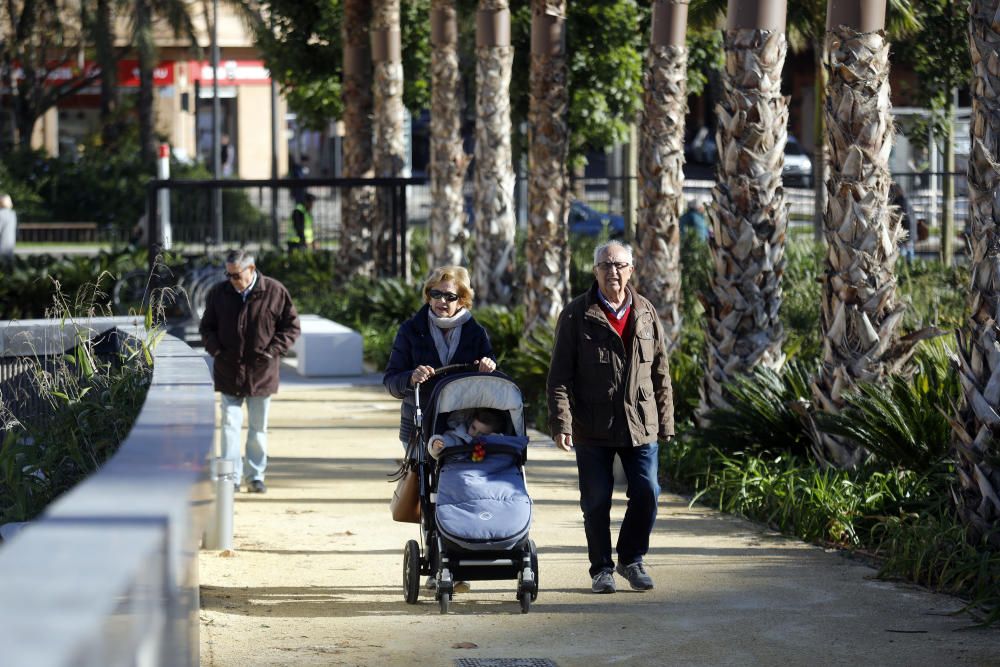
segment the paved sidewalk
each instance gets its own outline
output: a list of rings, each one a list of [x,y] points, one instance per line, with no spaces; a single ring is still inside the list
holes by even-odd
[[[549,439],[535,432],[529,452],[528,479],[535,510],[532,534],[539,549],[540,593],[529,614],[521,615],[513,581],[473,582],[472,592],[456,596],[449,615],[443,615],[429,593],[415,606],[403,601],[402,556],[405,541],[418,538],[418,526],[391,522],[387,505],[393,486],[385,481],[401,452],[396,433],[399,407],[374,376],[346,381],[301,381],[288,374],[272,404],[267,495],[237,495],[234,556],[203,550],[200,559],[202,591],[201,663],[207,667],[276,665],[447,666],[506,658],[505,665],[554,664],[563,667],[607,665],[1000,665],[1000,630],[973,629],[956,600],[911,586],[875,580],[874,570],[842,556],[775,535],[752,524],[699,507],[690,508],[681,497],[664,493],[648,560],[657,588],[649,593],[633,593],[620,578],[617,595],[591,595],[573,458],[556,449]],[[613,520],[620,521],[625,497],[617,493]]]

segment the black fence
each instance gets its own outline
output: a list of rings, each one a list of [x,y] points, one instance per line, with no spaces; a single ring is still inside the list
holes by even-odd
[[[339,237],[344,209],[342,205],[352,190],[368,188],[373,205],[382,206],[387,218],[389,272],[398,275],[405,273],[407,229],[412,225],[426,223],[430,208],[429,189],[425,178],[339,179],[220,180],[156,180],[148,183],[146,229],[141,230],[143,244],[161,239],[159,211],[164,202],[169,202],[170,235],[172,244],[183,251],[195,251],[207,254],[232,246],[253,247],[274,246],[284,249],[291,227],[292,212],[307,193],[315,197],[312,209],[314,239],[322,248],[335,245]]]

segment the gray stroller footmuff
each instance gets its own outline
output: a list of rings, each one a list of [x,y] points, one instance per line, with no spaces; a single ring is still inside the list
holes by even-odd
[[[531,502],[520,467],[523,462],[528,440],[525,436],[487,435],[476,439],[474,444],[446,450],[442,456],[436,503],[436,524],[442,535],[462,548],[470,550],[504,550],[512,548],[528,535],[531,521]]]

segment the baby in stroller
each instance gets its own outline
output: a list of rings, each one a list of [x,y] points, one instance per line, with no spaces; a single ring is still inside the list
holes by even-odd
[[[482,408],[470,412],[466,423],[459,422],[443,434],[431,436],[428,446],[428,452],[435,459],[439,458],[445,447],[473,443],[477,437],[496,433],[504,429],[506,418],[503,412],[488,408]]]

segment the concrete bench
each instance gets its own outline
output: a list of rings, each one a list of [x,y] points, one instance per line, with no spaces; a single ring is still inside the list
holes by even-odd
[[[363,338],[357,331],[317,315],[306,314],[300,315],[301,333],[292,348],[297,360],[297,374],[308,377],[325,376],[354,376],[363,374]]]

